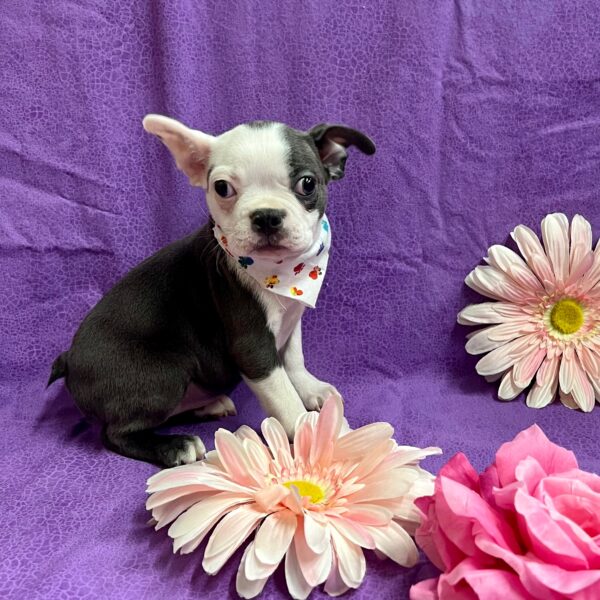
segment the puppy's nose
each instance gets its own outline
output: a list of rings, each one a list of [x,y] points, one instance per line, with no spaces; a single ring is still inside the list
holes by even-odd
[[[273,209],[260,209],[251,213],[250,217],[252,228],[255,232],[261,233],[268,236],[276,233],[280,231],[283,225],[283,221],[286,214],[285,210]]]

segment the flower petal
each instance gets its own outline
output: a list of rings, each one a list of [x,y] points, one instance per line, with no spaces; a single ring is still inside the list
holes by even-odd
[[[177,498],[167,503],[162,504],[153,508],[152,513],[153,518],[157,521],[155,529],[158,530],[169,524],[182,513],[195,504],[212,495],[206,492],[197,492],[195,493],[188,493]]]
[[[173,549],[175,553],[181,549],[183,553],[190,552],[198,546],[210,530],[221,517],[234,507],[248,501],[239,495],[227,492],[222,492],[202,500],[190,508],[177,519],[168,530],[168,535],[174,539]]]
[[[591,412],[595,405],[595,396],[594,389],[591,384],[586,373],[583,369],[576,354],[573,354],[572,361],[574,375],[573,380],[573,386],[571,392],[573,398],[579,407],[585,412]]]
[[[439,578],[437,577],[418,582],[417,584],[412,585],[409,591],[409,600],[439,600],[438,590],[438,584]]]
[[[541,226],[545,250],[552,265],[556,280],[558,285],[565,283],[569,275],[569,223],[567,217],[561,213],[554,213],[546,216],[542,221]]]
[[[335,518],[331,517],[330,520],[330,524],[342,535],[348,540],[353,543],[364,548],[373,549],[375,546],[375,542],[373,538],[369,533],[370,529],[364,526],[359,522],[350,520],[343,517]]]
[[[517,385],[514,380],[514,369],[507,371],[502,378],[498,391],[498,397],[502,400],[509,401],[514,399],[525,389],[526,385]]]
[[[369,532],[373,538],[377,549],[398,564],[405,567],[413,567],[418,561],[418,552],[415,544],[407,532],[395,521],[391,521],[386,527],[368,527]]]
[[[265,512],[272,512],[279,503],[284,501],[290,494],[290,490],[281,484],[276,484],[262,489],[256,492],[254,496],[254,499],[259,509]]]
[[[555,396],[558,385],[558,372],[560,364],[560,357],[555,355],[551,360],[547,356],[536,374],[536,381],[532,387],[527,397],[527,406],[534,408],[541,408],[551,403]]]
[[[523,389],[529,385],[545,358],[547,353],[545,348],[537,348],[533,347],[530,352],[524,355],[514,366],[512,372],[512,376],[515,386],[523,388]]]
[[[304,533],[307,545],[316,554],[322,554],[330,543],[330,537],[328,529],[327,522],[320,522],[312,515],[311,511],[304,511]]]
[[[560,390],[566,394],[571,393],[574,384],[575,376],[575,370],[576,368],[574,358],[574,352],[570,351],[570,353],[567,348],[567,351],[563,352],[560,366],[559,377]]]
[[[523,304],[535,298],[534,292],[528,290],[524,290],[503,272],[491,266],[478,266],[465,278],[465,283],[470,287],[482,295],[502,301],[506,301],[513,302],[517,304]]]
[[[242,485],[251,485],[255,483],[253,478],[248,474],[249,466],[245,450],[241,441],[234,434],[227,430],[221,428],[215,434],[215,447],[219,455],[220,461],[232,480]]]
[[[338,438],[341,429],[343,414],[343,403],[340,397],[331,395],[325,401],[318,418],[311,449],[310,460],[313,465],[319,464],[326,465],[331,461],[335,442]]]
[[[289,511],[284,510],[272,514],[267,517],[258,530],[255,537],[255,551],[256,556],[262,563],[272,565],[279,564],[288,549],[296,531],[298,517]]]
[[[329,536],[330,528],[328,528],[328,541],[322,553],[315,553],[307,544],[303,526],[299,524],[294,540],[294,544],[297,560],[304,578],[309,585],[316,586],[324,582],[327,578],[332,566],[332,547]]]
[[[506,302],[485,302],[478,304],[473,304],[466,307],[458,314],[457,320],[459,324],[466,325],[495,324],[504,323],[530,316],[524,309],[524,307]]]
[[[536,328],[535,324],[528,322],[528,317],[524,317],[526,318],[481,329],[470,335],[465,348],[468,353],[474,355],[485,353],[497,348],[514,339],[535,332]]]
[[[513,440],[502,445],[497,452],[495,464],[497,469],[500,485],[505,486],[515,481],[515,471],[519,463],[524,459],[530,456],[537,460],[546,473],[550,474],[577,468],[577,460],[572,452],[553,443],[548,439],[540,427],[533,425],[518,434]]]
[[[285,573],[288,590],[292,598],[296,600],[305,600],[310,594],[314,586],[309,585],[302,573],[298,559],[295,544],[291,544],[286,556],[285,565]]]
[[[545,288],[548,289],[555,283],[555,276],[548,258],[536,234],[529,228],[519,224],[511,234],[518,246],[521,253],[529,266],[538,279],[543,283]]]
[[[266,516],[263,512],[257,511],[252,505],[243,505],[226,515],[218,524],[212,534],[206,548],[202,565],[205,571],[211,575],[216,574],[256,527],[260,521]]]
[[[346,434],[337,440],[334,449],[333,461],[341,460],[354,461],[363,457],[371,448],[392,437],[394,430],[392,426],[388,423],[371,423],[371,424],[361,427]]]
[[[264,420],[261,425],[261,429],[264,437],[270,449],[274,459],[279,461],[281,465],[288,469],[293,468],[293,459],[291,453],[289,441],[284,429],[277,419],[271,417]]]
[[[333,561],[332,568],[325,585],[325,592],[329,595],[335,597],[342,595],[350,589],[344,582],[341,577],[339,570],[338,560],[334,552],[333,554]]]
[[[500,245],[494,245],[489,248],[488,253],[487,262],[510,277],[515,283],[525,290],[540,294],[545,291],[540,282],[521,257],[507,247]]]
[[[339,570],[342,581],[350,588],[357,589],[363,581],[366,571],[366,561],[362,549],[357,545],[349,541],[336,530],[332,528],[331,533],[333,543],[338,562]]]
[[[510,368],[520,359],[524,352],[529,351],[529,345],[536,340],[535,334],[530,334],[507,343],[499,348],[494,350],[479,360],[476,366],[476,370],[480,375],[487,376],[503,372]]]
[[[570,248],[569,283],[573,282],[582,276],[584,272],[589,270],[593,264],[592,241],[592,232],[590,223],[580,215],[576,214],[572,220],[570,232],[571,239]]]
[[[252,542],[245,550],[237,572],[236,583],[236,591],[241,598],[248,599],[254,598],[262,592],[269,577],[253,580],[248,579],[245,574],[246,563],[248,555],[252,552],[254,542]]]

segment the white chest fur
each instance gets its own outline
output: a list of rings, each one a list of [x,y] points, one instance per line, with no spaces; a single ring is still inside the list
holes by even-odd
[[[301,318],[306,306],[296,300],[275,294],[261,288],[255,279],[246,274],[235,265],[235,271],[242,284],[251,290],[264,308],[268,326],[275,338],[277,350],[281,350],[285,345],[298,322]]]

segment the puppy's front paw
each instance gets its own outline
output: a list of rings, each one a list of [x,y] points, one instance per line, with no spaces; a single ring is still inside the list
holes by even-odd
[[[297,389],[298,393],[302,400],[305,407],[308,411],[319,411],[327,397],[333,395],[341,399],[343,398],[336,388],[330,384],[321,381],[309,375],[298,382]]]
[[[173,436],[168,446],[162,451],[162,461],[165,467],[171,467],[193,463],[205,457],[206,449],[202,441],[198,436],[188,435]]]

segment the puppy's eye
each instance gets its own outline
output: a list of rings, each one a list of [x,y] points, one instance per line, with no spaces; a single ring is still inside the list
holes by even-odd
[[[316,181],[313,177],[309,176],[305,176],[298,180],[294,189],[296,193],[302,196],[309,196],[315,191],[316,187]]]
[[[214,190],[220,197],[225,198],[229,198],[235,195],[235,190],[230,183],[224,180],[217,180],[214,184]]]

